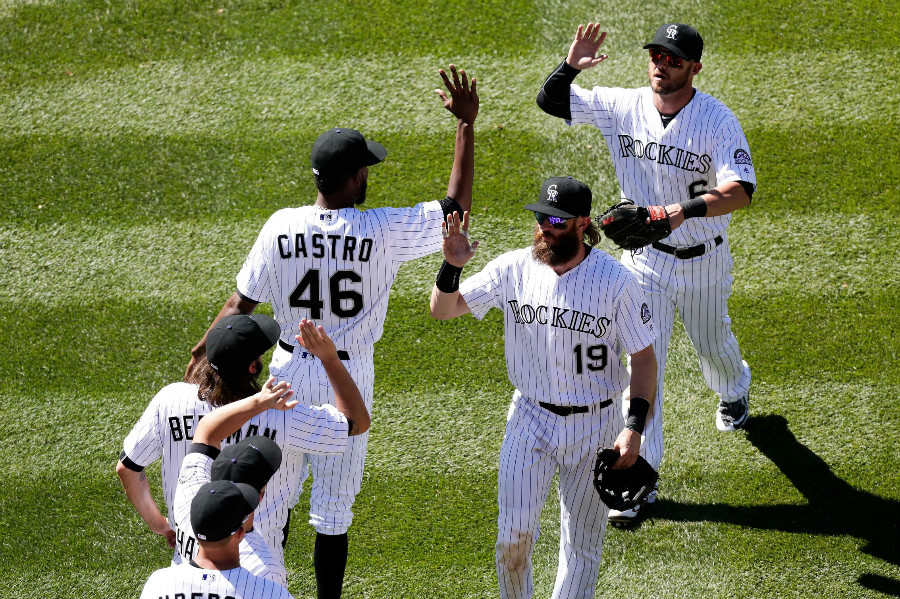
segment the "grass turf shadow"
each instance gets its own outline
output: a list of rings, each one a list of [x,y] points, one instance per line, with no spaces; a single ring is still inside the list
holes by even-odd
[[[900,545],[896,542],[900,534],[900,502],[855,489],[833,473],[824,460],[798,441],[787,425],[786,419],[779,415],[752,416],[745,428],[747,439],[782,471],[807,500],[807,505],[735,506],[723,504],[690,504],[661,500],[656,503],[651,517],[675,521],[697,522],[702,521],[729,523],[753,528],[819,535],[850,535],[865,541],[863,552],[900,567]],[[857,583],[864,587],[900,598],[900,581],[867,572],[858,577]]]

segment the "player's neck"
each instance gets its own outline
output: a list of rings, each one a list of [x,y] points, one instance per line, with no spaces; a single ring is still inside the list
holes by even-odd
[[[685,86],[685,87],[673,93],[663,95],[653,92],[653,102],[655,107],[661,114],[670,116],[676,114],[690,102],[694,95],[695,91],[692,86]]]
[[[353,207],[355,206],[355,201],[353,197],[345,196],[344,194],[338,193],[325,196],[323,194],[319,193],[316,200],[315,205],[321,208],[329,210],[336,210]]]
[[[215,570],[228,570],[236,568],[240,566],[239,550],[236,544],[232,547],[230,546],[225,550],[216,548],[216,549],[205,548],[201,542],[197,555],[193,560],[200,568]]]

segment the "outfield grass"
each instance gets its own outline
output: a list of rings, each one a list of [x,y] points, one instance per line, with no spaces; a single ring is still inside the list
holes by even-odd
[[[749,431],[723,436],[713,428],[714,401],[681,330],[673,337],[666,388],[667,448],[659,503],[650,519],[634,531],[607,534],[597,596],[755,598],[900,596],[900,383],[898,294],[900,275],[900,169],[895,132],[900,128],[896,5],[886,2],[666,1],[646,6],[625,2],[391,2],[0,0],[0,188],[4,211],[0,237],[0,448],[0,597],[136,597],[148,574],[169,560],[163,543],[147,531],[123,494],[113,468],[122,440],[155,391],[182,376],[189,352],[234,287],[234,277],[263,222],[278,207],[310,203],[314,196],[307,158],[314,138],[330,125],[353,126],[388,147],[388,160],[371,170],[368,205],[402,205],[443,196],[452,158],[453,122],[436,100],[437,69],[454,61],[478,78],[482,101],[477,130],[474,236],[483,241],[471,271],[504,250],[529,244],[531,223],[522,209],[548,175],[571,174],[591,184],[599,211],[618,194],[604,143],[591,127],[568,128],[537,110],[533,100],[545,74],[563,57],[577,23],[598,19],[607,26],[609,60],[578,83],[632,86],[645,82],[642,46],[660,22],[673,18],[694,24],[708,40],[697,87],[720,98],[736,112],[749,139],[760,184],[752,206],[735,215],[730,230],[735,280],[731,309],[736,334],[754,374]],[[394,288],[384,337],[376,349],[376,398],[367,468],[352,535],[345,597],[496,597],[492,547],[496,530],[496,465],[511,388],[505,376],[500,315],[441,323],[427,316],[427,303],[438,259],[432,256],[404,267]],[[297,597],[314,597],[311,530],[303,521],[304,498],[294,519],[287,554],[290,590]],[[534,560],[537,596],[550,596],[556,567],[558,508],[550,500]]]

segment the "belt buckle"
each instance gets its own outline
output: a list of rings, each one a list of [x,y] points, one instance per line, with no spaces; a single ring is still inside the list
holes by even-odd
[[[673,253],[674,256],[679,259],[688,259],[699,256],[703,255],[705,251],[705,245],[699,245],[686,248],[676,248]]]
[[[568,416],[574,414],[574,408],[571,406],[556,406],[557,411],[560,416]]]

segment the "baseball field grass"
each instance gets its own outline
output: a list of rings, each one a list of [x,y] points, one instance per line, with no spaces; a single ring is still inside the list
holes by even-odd
[[[533,99],[546,74],[562,59],[578,24],[599,20],[607,30],[607,62],[579,78],[580,85],[639,86],[646,82],[646,56],[640,48],[664,20],[692,23],[707,41],[697,87],[723,100],[737,114],[749,139],[759,184],[751,206],[735,214],[729,232],[735,260],[732,325],[754,374],[748,430],[725,436],[714,429],[715,395],[705,387],[689,343],[680,328],[672,340],[665,394],[667,453],[661,468],[660,501],[638,529],[608,531],[596,596],[677,598],[900,597],[900,180],[897,6],[884,0],[587,2],[384,1],[0,0],[0,597],[136,598],[149,574],[170,560],[164,541],[147,530],[125,497],[113,468],[124,437],[157,389],[182,377],[192,347],[234,288],[234,279],[262,223],[279,207],[312,203],[315,196],[308,159],[314,137],[331,126],[353,126],[388,147],[388,159],[370,170],[368,206],[401,206],[443,197],[451,164],[454,123],[432,91],[441,84],[436,70],[455,62],[477,78],[480,94],[472,235],[482,243],[470,272],[503,251],[529,244],[533,220],[522,210],[548,175],[573,175],[592,186],[598,213],[618,196],[606,146],[594,128],[569,128],[538,110]],[[439,259],[431,257],[404,266],[393,289],[384,337],[376,347],[376,395],[365,480],[354,512],[345,598],[478,598],[498,596],[494,562],[497,457],[512,389],[506,377],[500,314],[439,323],[428,316],[428,299]],[[289,588],[296,597],[315,597],[311,529],[305,522],[306,494],[294,514],[287,553]],[[537,597],[549,597],[555,575],[559,516],[552,490],[534,560]]]

